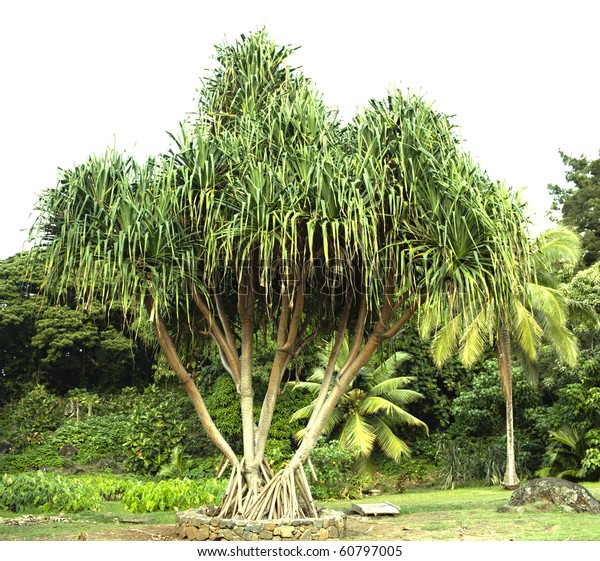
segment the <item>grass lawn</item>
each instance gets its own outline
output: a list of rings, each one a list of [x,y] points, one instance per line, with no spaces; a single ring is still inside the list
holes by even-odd
[[[600,540],[600,515],[565,512],[551,505],[532,505],[506,513],[499,513],[497,508],[507,503],[511,493],[495,487],[476,487],[442,491],[435,489],[412,489],[405,493],[369,498],[355,502],[375,502],[388,501],[401,507],[401,515],[392,517],[368,517],[350,516],[348,522],[348,540],[373,541],[434,541],[467,540],[587,541]],[[99,511],[63,515],[72,522],[55,522],[20,526],[0,524],[0,540],[129,540],[174,539],[174,511],[136,515],[127,512],[119,502],[106,502]],[[339,510],[349,510],[351,501],[326,502],[327,507]],[[600,482],[584,485],[595,497],[600,497]],[[0,517],[13,518],[24,515],[0,511]],[[56,516],[62,513],[44,513],[48,516]],[[32,511],[25,514],[42,514]]]
[[[362,537],[351,535],[349,539],[390,540],[400,541],[409,540],[470,540],[581,541],[600,540],[600,515],[565,512],[557,506],[546,504],[535,504],[505,513],[498,512],[498,508],[508,502],[511,494],[499,487],[478,487],[449,490],[415,489],[399,495],[390,495],[362,500],[359,502],[375,502],[388,501],[401,507],[401,515],[393,518],[379,517],[363,517],[369,526]],[[600,497],[600,483],[585,483],[585,487],[596,497]],[[351,503],[331,503],[330,508],[343,510],[349,508]]]

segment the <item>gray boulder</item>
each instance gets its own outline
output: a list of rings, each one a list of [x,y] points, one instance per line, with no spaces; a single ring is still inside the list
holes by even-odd
[[[543,501],[570,508],[577,512],[600,513],[600,502],[594,498],[588,490],[581,485],[566,480],[555,478],[542,478],[532,480],[523,484],[517,490],[513,492],[508,504],[511,507],[516,507],[531,503]]]

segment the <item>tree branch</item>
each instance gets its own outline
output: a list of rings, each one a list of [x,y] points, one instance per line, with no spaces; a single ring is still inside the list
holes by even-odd
[[[230,373],[237,388],[239,388],[240,382],[240,360],[236,348],[230,346],[226,337],[218,326],[212,312],[194,285],[190,285],[193,300],[200,311],[207,321],[210,333],[219,350],[223,365]],[[223,359],[226,359],[227,365]]]
[[[196,385],[182,363],[179,357],[164,321],[154,307],[154,300],[151,295],[146,295],[144,302],[147,311],[151,318],[159,344],[170,366],[177,376],[193,404],[200,420],[208,436],[234,467],[239,464],[237,457],[215,424]]]

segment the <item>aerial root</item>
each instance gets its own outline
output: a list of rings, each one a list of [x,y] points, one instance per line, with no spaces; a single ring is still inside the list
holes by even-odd
[[[219,511],[219,516],[223,518],[240,518],[250,520],[273,519],[287,518],[292,519],[317,517],[317,513],[310,490],[306,476],[302,467],[292,469],[288,466],[273,476],[269,466],[265,463],[261,468],[261,472],[266,482],[263,486],[257,489],[250,489],[242,475],[243,465],[233,467],[227,489],[223,497]]]

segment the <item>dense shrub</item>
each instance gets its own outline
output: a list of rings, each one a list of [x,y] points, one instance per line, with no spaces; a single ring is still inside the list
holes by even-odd
[[[47,437],[50,432],[56,429],[63,417],[61,403],[57,396],[49,392],[41,385],[36,385],[15,404],[8,408],[9,412],[7,425],[10,429],[9,438],[17,450],[23,450],[30,446],[40,445]]]
[[[305,426],[306,422],[305,420],[290,421],[290,419],[297,410],[310,404],[314,397],[307,391],[300,389],[292,390],[289,386],[286,389],[278,398],[269,436],[267,443],[267,456],[275,467],[279,459],[285,460],[290,458],[296,448],[297,443],[295,435],[299,431]]]
[[[77,479],[82,482],[87,486],[98,492],[104,501],[119,501],[127,490],[133,486],[137,485],[138,481],[129,476],[118,476],[106,474],[95,474],[91,475],[78,476]]]
[[[24,453],[8,454],[0,456],[0,473],[13,472],[21,472],[34,470],[38,470],[44,468],[61,468],[67,463],[67,459],[60,455],[55,447],[50,443],[46,443],[39,446],[28,448]]]
[[[44,511],[78,512],[88,510],[97,510],[101,505],[102,499],[100,493],[92,486],[81,480],[56,474],[38,471],[34,473],[24,473],[13,475],[4,475],[0,481],[0,507],[11,511],[20,512],[34,507]]]
[[[435,449],[434,455],[437,467],[437,477],[444,488],[451,488],[472,483],[483,483],[489,485],[495,485],[500,484],[503,478],[506,464],[506,441],[505,436],[452,438],[448,435],[438,434],[432,436],[428,446]],[[535,466],[540,452],[539,445],[536,450],[537,454],[532,453],[533,446],[527,440],[525,436],[516,432],[515,441],[515,452],[517,471],[521,477],[526,477],[532,474],[531,466]]]
[[[123,444],[126,465],[131,471],[149,474],[156,474],[163,464],[167,463],[174,447],[182,444],[186,433],[185,427],[176,411],[181,396],[172,392],[161,391],[154,385],[148,387],[138,399],[128,418],[125,430],[125,438]]]
[[[201,481],[196,481],[185,478],[183,479],[172,479],[155,482],[151,481],[144,483],[140,482],[129,487],[122,496],[121,501],[129,511],[137,513],[178,509],[179,510],[206,505],[214,505],[219,502],[227,484],[227,479],[212,479]]]
[[[209,394],[206,399],[206,405],[215,423],[225,438],[236,452],[241,452],[242,445],[241,438],[241,430],[242,424],[239,400],[234,383],[229,376],[224,375],[216,379]]]
[[[305,466],[310,483],[311,490],[314,498],[320,500],[350,499],[362,496],[362,492],[370,483],[370,478],[358,476],[354,469],[354,458],[351,452],[341,447],[338,441],[334,440],[326,442],[322,437],[310,456],[317,480],[315,482],[309,466]]]
[[[300,408],[310,403],[313,398],[310,393],[303,391],[292,391],[289,387],[278,397],[267,444],[266,453],[268,458],[274,465],[279,464],[292,456],[296,444],[294,435],[304,426],[302,421],[290,422],[291,416]],[[224,436],[236,451],[240,453],[242,448],[241,429],[242,425],[239,399],[234,384],[227,374],[216,379],[206,400],[207,406],[215,423]],[[255,412],[258,421],[261,409],[257,407]],[[261,402],[259,397],[256,402]]]
[[[453,401],[450,409],[454,418],[452,425],[449,432],[460,438],[467,436],[499,436],[505,434],[505,400],[501,387],[500,376],[496,360],[488,360],[482,365],[481,369],[473,373],[472,383],[462,389],[459,396]],[[541,402],[539,394],[524,378],[521,367],[513,367],[513,400],[515,408],[515,418],[514,423],[516,427],[533,427],[532,418],[535,409]]]
[[[75,420],[68,420],[57,429],[50,440],[55,449],[60,450],[64,444],[72,444],[80,451],[72,460],[82,464],[88,464],[101,459],[119,459],[124,455],[123,445],[126,440],[129,420],[124,414],[108,414],[101,417],[93,416],[79,422]]]

